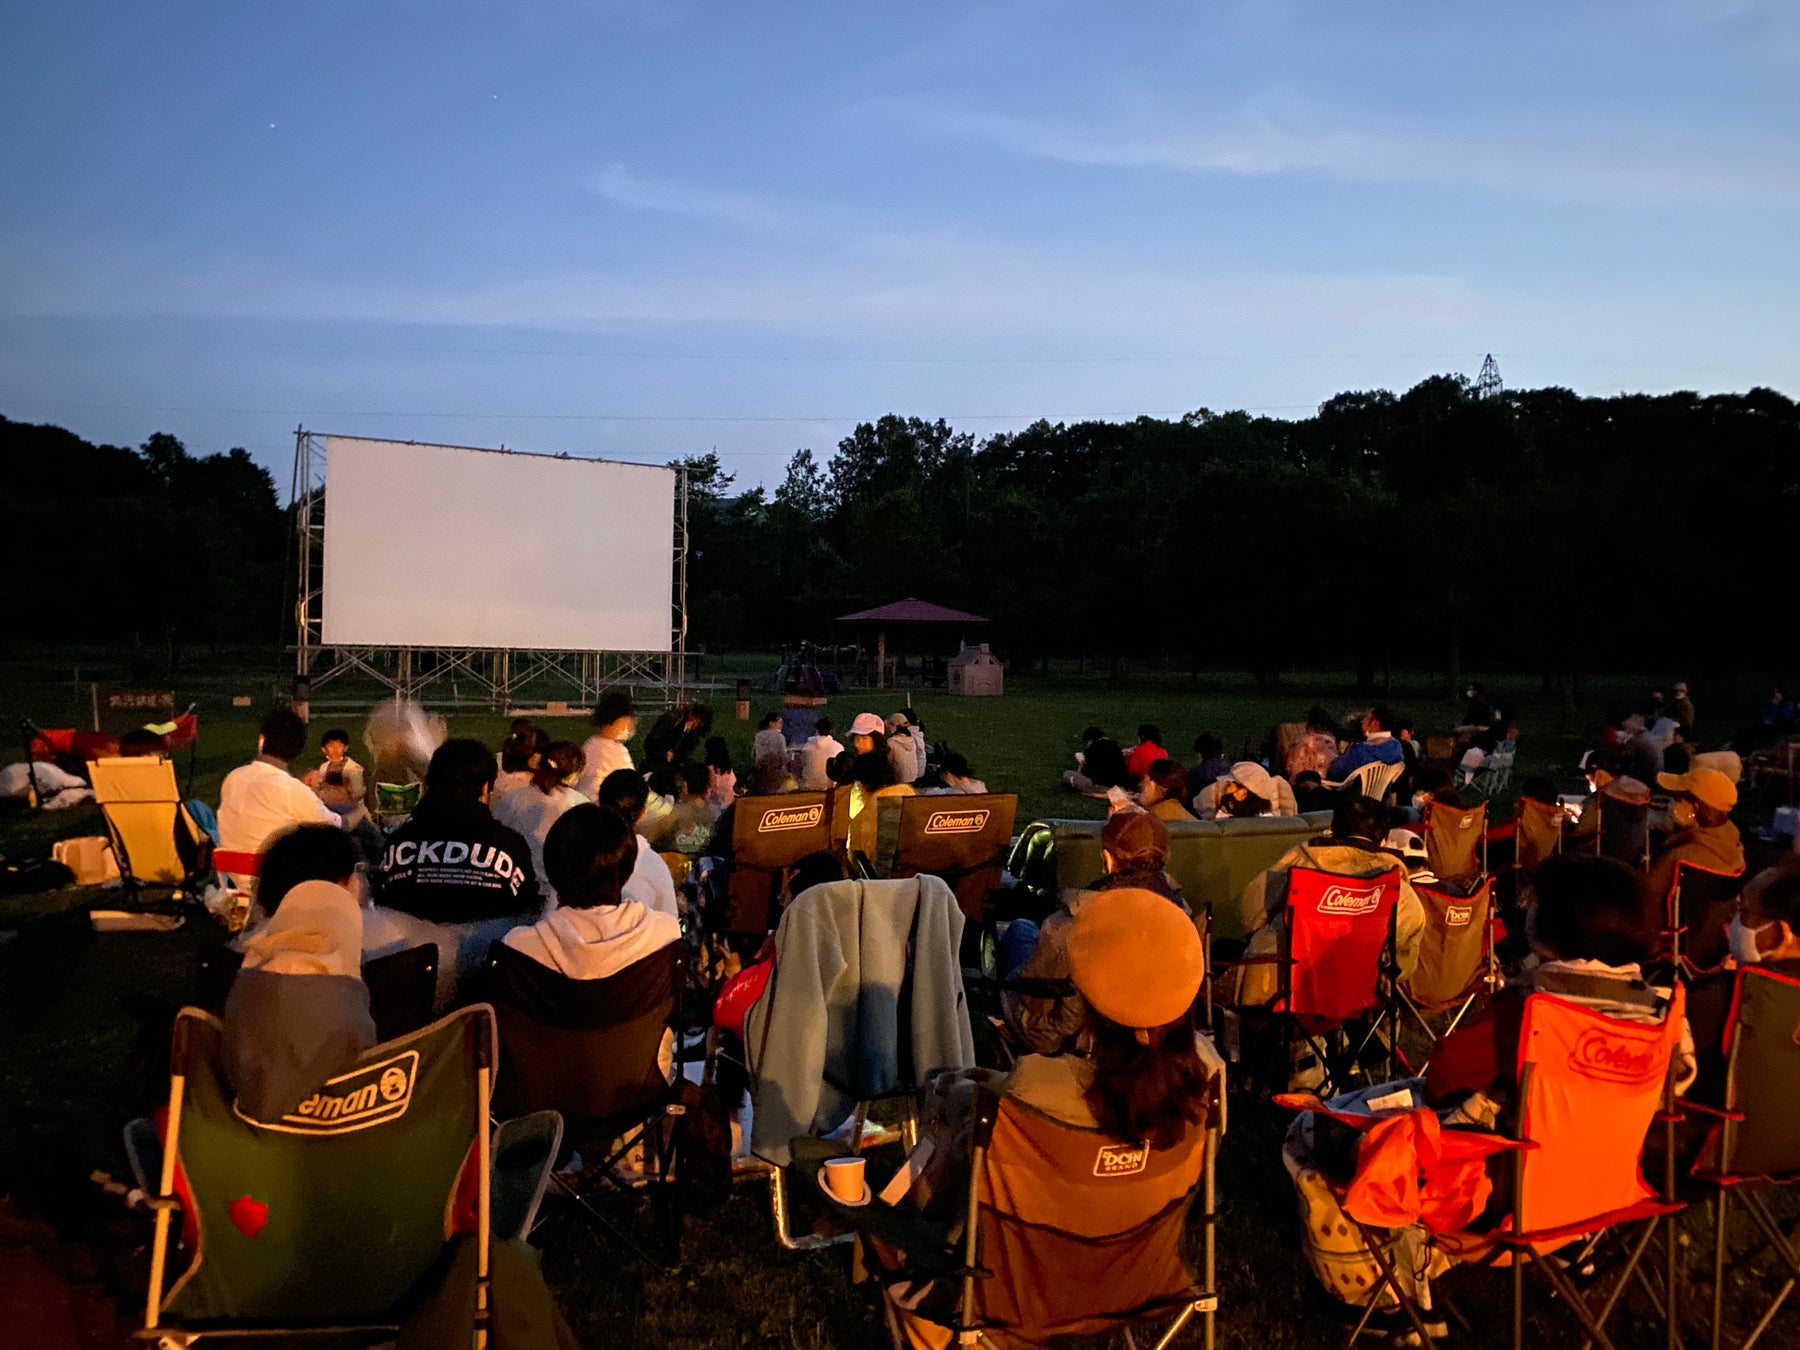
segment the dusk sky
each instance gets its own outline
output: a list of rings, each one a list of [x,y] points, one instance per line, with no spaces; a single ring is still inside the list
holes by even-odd
[[[1034,421],[1245,408],[1298,417],[1340,389],[1395,388],[1496,355],[1509,386],[1566,385],[1585,393],[1800,386],[1800,7],[1787,0],[1647,0],[1594,4],[1335,3],[754,5],[507,0],[503,3],[10,3],[0,33],[0,413],[130,445],[165,429],[201,453],[243,444],[287,486],[293,428],[655,461],[716,448],[744,482],[775,482],[796,447],[827,454],[853,424],[890,411],[946,419],[981,436]]]

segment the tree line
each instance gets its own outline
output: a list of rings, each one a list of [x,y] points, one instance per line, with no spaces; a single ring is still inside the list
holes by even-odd
[[[740,490],[715,455],[690,456],[690,634],[716,651],[835,639],[834,615],[911,595],[991,616],[990,640],[1016,664],[1073,655],[1182,670],[1248,671],[1267,684],[1293,669],[1352,669],[1367,683],[1383,668],[1534,671],[1572,688],[1587,672],[1785,670],[1795,654],[1795,555],[1800,523],[1800,407],[1780,393],[1584,396],[1556,387],[1480,396],[1465,377],[1446,374],[1404,391],[1343,392],[1300,420],[1198,410],[1179,419],[1038,424],[980,439],[940,421],[890,415],[858,426],[825,458],[800,448],[775,488]],[[291,521],[268,474],[241,448],[198,457],[161,432],[136,449],[91,445],[63,429],[0,421],[0,445],[23,534],[5,604],[11,634],[174,646],[183,640],[291,641]]]

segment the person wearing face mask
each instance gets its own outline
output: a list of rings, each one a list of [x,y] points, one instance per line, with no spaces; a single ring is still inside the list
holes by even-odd
[[[1642,889],[1645,914],[1660,928],[1679,863],[1686,862],[1714,872],[1739,873],[1745,869],[1745,857],[1739,832],[1728,816],[1737,803],[1737,789],[1723,773],[1710,768],[1696,768],[1685,774],[1658,774],[1656,784],[1673,798],[1670,815],[1673,828],[1653,855]]]
[[[1732,961],[1739,967],[1751,965],[1800,980],[1800,875],[1785,875],[1761,888],[1746,887],[1728,930]],[[1699,1074],[1693,1094],[1699,1101],[1716,1104],[1724,1099],[1724,1069],[1723,1038],[1736,983],[1735,971],[1728,970],[1706,975],[1689,986],[1688,1013],[1699,1064]]]

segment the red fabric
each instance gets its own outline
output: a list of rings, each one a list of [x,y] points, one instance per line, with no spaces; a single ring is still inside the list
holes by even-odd
[[[53,760],[59,755],[71,754],[76,733],[73,728],[37,729],[31,734],[30,753],[33,760],[41,761]]]
[[[774,968],[774,961],[768,960],[745,967],[725,982],[715,1002],[713,1014],[714,1025],[742,1038],[746,1018],[749,1010],[765,991]]]
[[[1439,1106],[1468,1093],[1490,1092],[1497,1087],[1510,1093],[1516,1088],[1519,1035],[1525,1000],[1516,990],[1504,990],[1495,995],[1484,1010],[1434,1046],[1426,1072],[1425,1095],[1428,1102]]]
[[[186,746],[197,738],[198,730],[197,712],[189,711],[181,714],[174,719],[175,729],[164,736],[165,748],[172,750]]]
[[[1139,779],[1146,774],[1152,765],[1162,759],[1169,758],[1167,751],[1162,747],[1151,742],[1140,742],[1129,754],[1127,760],[1127,770],[1134,780]]]
[[[1493,1190],[1483,1159],[1507,1146],[1505,1141],[1488,1133],[1444,1130],[1432,1110],[1421,1108],[1377,1120],[1367,1131],[1358,1152],[1357,1170],[1345,1194],[1342,1208],[1360,1223],[1376,1227],[1395,1228],[1421,1222],[1434,1233],[1452,1233],[1469,1225],[1481,1212]]]
[[[1288,873],[1287,914],[1289,957],[1287,1006],[1276,1008],[1324,1026],[1336,1025],[1381,1006],[1379,984],[1383,954],[1388,942],[1399,891],[1399,868],[1366,879],[1296,867]]]

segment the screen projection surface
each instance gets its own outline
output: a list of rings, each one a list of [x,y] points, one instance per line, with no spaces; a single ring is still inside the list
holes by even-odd
[[[325,644],[559,650],[666,651],[671,649],[674,503],[677,473],[671,468],[389,441],[327,436],[321,642]]]

